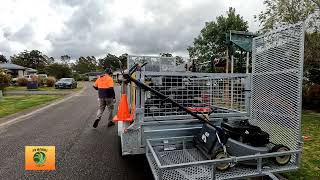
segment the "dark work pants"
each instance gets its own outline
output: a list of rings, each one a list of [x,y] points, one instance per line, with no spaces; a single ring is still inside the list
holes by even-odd
[[[97,112],[97,119],[101,119],[103,113],[106,107],[108,108],[109,113],[108,122],[111,122],[113,117],[113,113],[114,107],[113,98],[98,98],[99,106],[99,108]]]

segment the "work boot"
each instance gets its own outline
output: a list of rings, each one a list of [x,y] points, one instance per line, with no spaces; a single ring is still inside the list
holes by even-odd
[[[110,127],[116,124],[112,121],[109,121],[108,125],[106,126]]]
[[[93,125],[94,128],[97,128],[98,124],[100,120],[101,119],[96,119]]]

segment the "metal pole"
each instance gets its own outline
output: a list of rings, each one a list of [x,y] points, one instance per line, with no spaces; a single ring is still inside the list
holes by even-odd
[[[231,73],[235,72],[234,71],[234,55],[232,55],[231,58]]]
[[[247,52],[246,65],[246,74],[249,74],[249,52]]]
[[[245,79],[244,81],[245,85],[245,109],[248,114],[249,112],[249,116],[251,116],[250,109],[251,105],[250,107],[251,97],[251,76],[248,75]]]
[[[231,95],[230,100],[231,106],[230,106],[232,110],[233,106],[233,97],[234,93],[233,92],[233,87],[234,89],[233,84],[234,83],[233,80],[235,79],[231,78],[230,77],[231,83],[231,90],[230,97]],[[231,58],[231,72],[233,75],[234,71],[234,55],[232,55]]]
[[[227,47],[226,54],[226,73],[228,73],[229,63],[229,52]]]
[[[211,167],[212,168],[211,179],[214,180],[216,179],[216,165],[214,164],[212,164]]]
[[[271,178],[273,180],[278,180],[280,179],[273,174],[269,172],[266,172],[262,174],[269,176],[269,178]]]

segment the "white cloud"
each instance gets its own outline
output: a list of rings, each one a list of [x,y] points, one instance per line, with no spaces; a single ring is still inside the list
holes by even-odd
[[[179,0],[175,1],[167,0],[136,0],[134,1],[128,0],[20,0],[5,0],[1,2],[0,11],[0,53],[9,56],[27,49],[37,49],[51,56],[58,57],[64,54],[69,54],[74,58],[91,55],[101,56],[107,53],[122,54],[120,53],[149,54],[157,54],[161,52],[171,52],[180,55],[187,55],[186,48],[192,44],[193,38],[197,36],[203,27],[205,22],[215,20],[216,16],[223,14],[227,11],[228,7],[234,7],[239,14],[247,20],[251,31],[257,31],[259,23],[254,22],[253,15],[258,14],[263,8],[262,1],[250,0],[219,0],[215,1],[209,0]]]

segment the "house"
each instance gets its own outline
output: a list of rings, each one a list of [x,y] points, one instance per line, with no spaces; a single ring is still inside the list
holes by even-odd
[[[0,63],[0,67],[1,69],[5,69],[9,75],[10,73],[13,78],[17,77],[21,77],[25,75],[36,74],[37,72],[37,70],[31,68],[27,68],[22,66],[10,63]]]
[[[14,64],[8,63],[2,63],[4,64],[0,64],[0,68],[3,69],[5,69],[9,75],[10,73],[12,77],[20,77],[24,76],[26,69],[25,67]]]
[[[38,71],[36,69],[28,68],[27,68],[25,72],[25,75],[28,75],[37,74]]]

